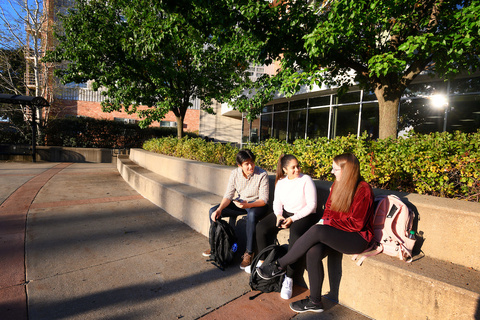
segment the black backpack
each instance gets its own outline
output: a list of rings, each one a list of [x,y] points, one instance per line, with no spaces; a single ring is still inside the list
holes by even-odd
[[[223,270],[233,261],[238,248],[237,243],[237,238],[234,230],[231,225],[222,219],[217,220],[212,222],[209,232],[209,240],[211,252],[210,259],[206,261],[211,261],[218,267]]]
[[[272,292],[280,292],[281,290],[283,280],[283,276],[274,278],[269,280],[262,279],[258,274],[256,266],[259,260],[264,260],[263,264],[268,264],[280,258],[286,254],[288,250],[285,246],[281,246],[276,240],[276,243],[266,247],[254,258],[251,265],[253,269],[251,274],[249,283],[252,290],[256,291],[260,291],[265,293]]]

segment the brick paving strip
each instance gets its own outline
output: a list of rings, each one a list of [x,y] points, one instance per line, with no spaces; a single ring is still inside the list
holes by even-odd
[[[61,163],[35,176],[16,190],[4,201],[0,207],[0,315],[0,319],[4,320],[13,319],[27,319],[27,310],[25,286],[25,226],[27,214],[36,196],[42,187],[56,174],[65,168],[71,165],[71,163]]]
[[[25,287],[25,231],[27,214],[30,209],[67,206],[74,205],[103,203],[108,202],[142,199],[142,195],[77,200],[42,203],[33,203],[36,196],[43,186],[54,176],[73,163],[61,163],[35,176],[21,186],[6,199],[0,206],[0,319],[4,320],[13,319],[27,319],[28,317]],[[33,174],[5,174],[11,176],[30,176]]]
[[[289,306],[289,302],[281,299],[279,293],[275,292],[259,294],[259,291],[251,291],[219,308],[199,318],[199,320],[213,320],[236,319],[256,319],[261,320],[265,319],[272,320],[290,320],[297,314],[291,310]],[[294,286],[294,298],[292,301],[303,299],[308,295],[309,291],[305,288],[297,286]]]

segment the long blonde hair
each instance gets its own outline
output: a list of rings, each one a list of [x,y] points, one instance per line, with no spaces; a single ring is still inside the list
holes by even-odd
[[[342,171],[340,180],[334,182],[332,187],[331,202],[331,210],[339,212],[348,212],[353,201],[357,187],[362,178],[360,175],[360,165],[356,156],[350,153],[345,153],[335,157],[333,161],[340,167]]]

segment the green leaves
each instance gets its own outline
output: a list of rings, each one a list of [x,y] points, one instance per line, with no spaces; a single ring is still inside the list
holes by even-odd
[[[185,137],[181,139],[168,137],[162,138],[152,139],[144,143],[143,148],[148,151],[151,151],[167,155],[185,158],[205,162],[215,163],[223,165],[234,166],[236,162],[235,158],[238,151],[239,150],[229,144],[214,143],[210,143],[201,138],[193,138]]]
[[[450,78],[463,71],[471,71],[480,67],[478,56],[480,51],[480,3],[476,1],[464,1],[372,0],[370,1],[328,1],[326,7],[321,7],[324,2],[318,2],[314,5],[304,1],[297,1],[275,7],[278,11],[274,11],[267,7],[255,12],[265,20],[252,16],[245,17],[250,21],[251,27],[244,26],[248,32],[262,33],[264,37],[262,57],[268,56],[282,60],[282,73],[293,75],[296,71],[311,74],[319,70],[319,66],[327,72],[316,78],[326,84],[340,87],[349,83],[352,77],[339,77],[349,72],[355,71],[355,79],[363,89],[372,90],[379,87],[388,87],[392,96],[401,96],[402,90],[422,72],[428,69],[441,77]],[[277,90],[298,91],[298,86],[293,77],[277,77],[268,84],[274,86]],[[258,94],[249,99],[256,105],[259,98]],[[233,1],[241,8],[246,5],[244,1]],[[257,20],[268,22],[256,29]],[[391,107],[380,103],[380,109]],[[262,84],[254,87],[265,88],[269,86]],[[381,130],[381,132],[395,132],[395,130]],[[389,127],[386,122],[379,125]]]
[[[182,119],[192,100],[197,97],[208,104],[213,98],[220,102],[231,96],[232,91],[244,82],[246,59],[240,48],[244,47],[253,48],[247,43],[248,37],[242,42],[233,42],[237,31],[227,30],[233,35],[229,38],[223,37],[222,25],[216,25],[210,14],[213,4],[201,1],[194,1],[186,7],[170,1],[153,2],[145,0],[128,1],[122,0],[105,1],[95,0],[90,1],[80,0],[63,20],[65,35],[59,37],[60,42],[54,52],[48,54],[49,61],[69,61],[67,69],[56,73],[65,82],[85,82],[93,79],[97,85],[106,88],[107,98],[103,105],[105,111],[122,110],[133,113],[139,104],[145,105],[153,109],[137,113],[143,120],[141,124],[145,126],[155,121],[159,121],[168,111],[174,112],[178,119]],[[218,9],[218,14],[229,11],[222,4]],[[224,40],[222,46],[217,45],[219,37]]]
[[[304,173],[321,180],[332,180],[331,169],[332,160],[336,155],[346,152],[353,152],[360,160],[362,177],[374,187],[405,192],[410,192],[480,202],[480,131],[471,134],[459,133],[434,133],[426,135],[411,133],[408,138],[371,140],[366,133],[358,139],[354,136],[338,137],[332,140],[326,138],[310,139],[300,139],[291,144],[273,139],[269,139],[259,144],[246,145],[257,155],[256,164],[271,172],[275,171],[279,156],[283,153],[294,154],[298,159]],[[218,143],[207,143],[201,139],[184,139],[177,141],[170,138],[152,139],[143,145],[145,150],[202,161],[234,165],[234,156],[238,150],[228,145],[223,150]]]

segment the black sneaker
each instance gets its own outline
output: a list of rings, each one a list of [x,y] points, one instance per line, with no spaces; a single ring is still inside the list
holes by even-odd
[[[276,277],[284,275],[287,272],[284,270],[279,266],[277,261],[275,261],[269,264],[264,264],[258,268],[257,267],[257,272],[258,274],[262,279],[269,280]]]
[[[323,306],[324,305],[320,302],[319,304],[315,304],[311,301],[309,297],[305,297],[307,298],[305,299],[290,303],[290,309],[298,313],[309,312],[314,312],[319,313],[324,311]]]

